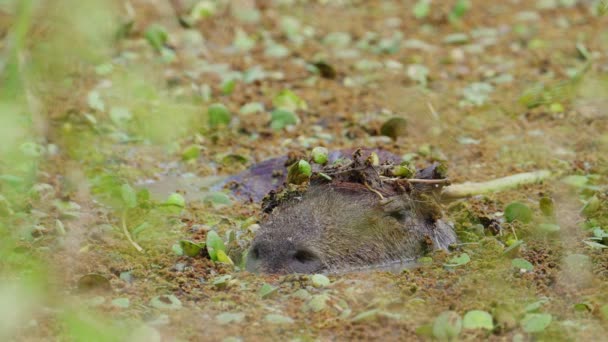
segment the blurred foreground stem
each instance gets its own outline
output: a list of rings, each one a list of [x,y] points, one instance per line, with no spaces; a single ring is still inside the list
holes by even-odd
[[[127,227],[126,221],[127,215],[128,210],[126,209],[122,211],[122,225],[123,231],[129,242],[135,247],[138,252],[143,252],[144,250],[142,247],[133,240]]]

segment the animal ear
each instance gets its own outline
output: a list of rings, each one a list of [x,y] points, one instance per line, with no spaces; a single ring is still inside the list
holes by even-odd
[[[416,172],[415,178],[423,180],[444,180],[443,182],[431,183],[413,183],[413,191],[420,193],[429,193],[438,194],[444,186],[450,185],[448,180],[447,182],[447,169],[445,165],[440,163],[435,162],[431,165],[425,168],[421,169]]]
[[[389,215],[399,219],[406,215],[415,215],[434,222],[442,217],[443,213],[441,207],[432,193],[416,192],[410,194],[404,194],[388,197],[380,201],[383,211]]]
[[[380,202],[383,211],[390,214],[409,211],[413,209],[413,206],[411,202],[411,198],[406,195],[394,195],[394,196],[383,198]]]

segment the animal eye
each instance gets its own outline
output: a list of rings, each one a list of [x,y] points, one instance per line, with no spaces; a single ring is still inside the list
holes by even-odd
[[[305,250],[299,250],[294,254],[293,258],[297,260],[298,262],[305,263],[317,260],[317,256],[313,253],[309,251]]]

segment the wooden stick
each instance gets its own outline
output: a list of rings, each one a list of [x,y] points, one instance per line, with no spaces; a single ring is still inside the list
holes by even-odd
[[[460,184],[453,184],[442,189],[442,199],[455,199],[473,196],[483,194],[502,191],[515,188],[524,185],[542,182],[542,181],[551,177],[551,172],[547,170],[541,170],[539,171],[522,173],[496,179],[484,182],[467,182]]]
[[[396,178],[380,176],[381,179],[385,181],[394,181],[398,180],[411,183],[415,183],[436,184],[443,184],[450,183],[450,180],[446,178],[440,179],[428,179],[406,178]]]

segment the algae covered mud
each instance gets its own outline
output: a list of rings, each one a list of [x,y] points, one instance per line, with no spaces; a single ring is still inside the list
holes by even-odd
[[[199,1],[131,0],[127,1],[11,0],[0,3],[0,161],[0,339],[4,340],[299,341],[354,340],[603,340],[608,332],[608,161],[608,20],[604,1],[366,1]],[[325,237],[312,218],[343,233],[350,223],[402,223],[409,219],[420,228],[436,227],[438,220],[452,223],[456,240],[449,252],[414,240],[416,267],[393,273],[378,269],[353,272],[327,272],[329,248],[319,251],[319,245],[343,248],[348,237]],[[323,164],[322,146],[331,151],[348,150],[348,159],[359,146],[377,150],[379,163],[364,156],[360,171],[375,171],[380,183],[370,174],[334,173]],[[449,202],[435,206],[434,193],[412,179],[443,180],[411,174],[435,163],[447,165],[451,186],[462,185]],[[262,238],[292,224],[281,219],[299,215],[314,239],[294,239],[303,245],[269,248],[281,256],[274,265]],[[260,268],[293,269],[311,274],[248,273],[245,251],[258,243]],[[551,170],[551,178],[506,189],[503,185],[518,183],[520,175],[546,177],[537,170]],[[384,216],[365,215],[384,211],[381,202],[397,194],[408,195]],[[365,258],[383,259],[387,251],[368,242]],[[284,182],[297,184],[262,203],[261,197]],[[479,183],[503,190],[460,199],[453,198],[478,193]],[[382,171],[383,150],[392,155],[393,167]],[[242,187],[215,187],[224,178],[241,182]],[[333,191],[331,201],[322,195],[337,181],[346,186]],[[279,172],[264,160],[284,157]],[[400,248],[397,235],[387,253]]]

